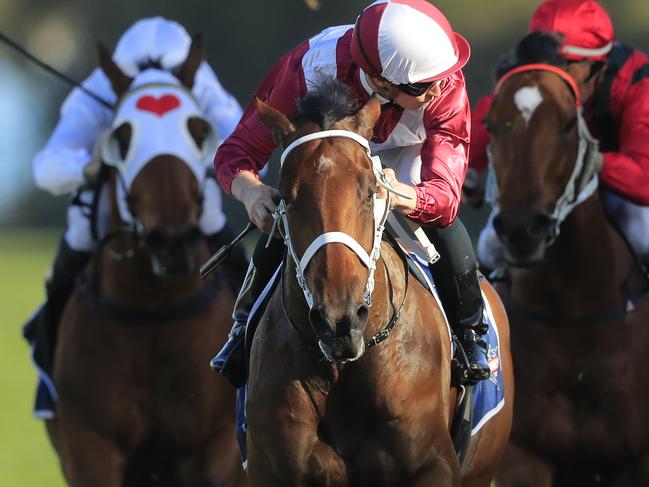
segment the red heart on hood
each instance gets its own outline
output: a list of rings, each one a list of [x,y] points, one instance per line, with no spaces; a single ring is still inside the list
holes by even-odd
[[[157,98],[153,96],[149,95],[144,96],[137,100],[136,107],[141,110],[151,112],[155,114],[159,117],[161,117],[167,113],[177,108],[181,105],[180,100],[175,96],[167,94]]]

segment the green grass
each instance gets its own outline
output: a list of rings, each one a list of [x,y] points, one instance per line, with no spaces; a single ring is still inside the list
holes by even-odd
[[[28,347],[21,335],[21,326],[44,297],[43,281],[56,249],[59,232],[54,230],[32,230],[0,228],[0,395],[2,402],[0,409],[0,485],[15,487],[58,487],[64,485],[57,458],[48,441],[43,422],[32,417],[32,406],[36,381],[36,374],[30,360]]]

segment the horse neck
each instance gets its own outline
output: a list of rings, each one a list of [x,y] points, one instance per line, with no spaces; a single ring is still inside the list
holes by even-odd
[[[623,240],[606,219],[599,195],[596,193],[572,212],[563,223],[559,235],[553,245],[548,248],[543,262],[537,266],[527,269],[515,269],[512,274],[512,296],[521,302],[530,301],[529,297],[534,296],[536,306],[542,305],[548,309],[564,308],[576,312],[593,308],[593,302],[603,309],[609,309],[620,305],[624,300],[622,293],[623,285],[633,265],[633,259]]]

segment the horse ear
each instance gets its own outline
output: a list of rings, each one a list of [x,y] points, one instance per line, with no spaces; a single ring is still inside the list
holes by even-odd
[[[192,39],[192,42],[187,57],[181,66],[176,71],[176,77],[180,80],[183,85],[189,89],[193,88],[196,73],[204,58],[204,44],[202,34],[195,34]]]
[[[378,97],[372,96],[364,106],[359,110],[355,116],[356,127],[359,134],[369,139],[372,136],[374,127],[380,116],[381,112],[381,105]]]
[[[296,130],[296,129],[292,122],[283,114],[258,98],[253,94],[253,99],[255,103],[257,111],[263,123],[271,132],[276,143],[284,148],[287,144],[286,143],[289,138]]]
[[[102,70],[110,81],[113,90],[118,98],[126,92],[134,79],[124,74],[113,60],[109,50],[103,43],[98,43],[99,64]]]

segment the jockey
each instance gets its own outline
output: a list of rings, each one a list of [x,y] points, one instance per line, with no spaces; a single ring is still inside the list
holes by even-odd
[[[381,157],[388,178],[396,188],[410,195],[412,199],[398,198],[393,209],[422,226],[443,257],[431,269],[454,331],[464,345],[470,363],[465,379],[476,382],[490,376],[484,339],[483,306],[472,245],[464,227],[457,215],[467,163],[470,112],[462,68],[468,60],[471,50],[466,40],[454,32],[444,15],[425,0],[378,0],[364,10],[353,25],[331,27],[291,50],[276,63],[256,91],[256,96],[288,116],[296,115],[296,101],[327,78],[334,78],[350,87],[361,103],[376,94],[384,105],[371,141],[372,151]],[[251,102],[234,132],[219,148],[214,159],[217,178],[223,189],[244,204],[251,221],[266,234],[270,232],[277,190],[259,181],[258,174],[276,146]],[[282,260],[284,244],[276,238],[267,250],[263,235],[253,256],[253,262],[237,300],[233,317],[235,321],[227,343],[211,363],[238,388],[246,381],[243,339],[247,317],[254,301]]]
[[[585,117],[591,132],[599,141],[599,153],[594,161],[600,172],[603,203],[608,214],[620,227],[635,253],[649,263],[649,56],[625,44],[615,41],[613,24],[605,9],[594,0],[546,0],[538,6],[531,19],[529,30],[560,34],[562,38],[561,52],[567,63],[589,63],[592,77],[581,89]],[[475,182],[485,179],[477,175],[488,167],[486,148],[489,142],[489,135],[482,121],[489,109],[493,94],[478,103],[473,117],[470,164],[471,180]],[[491,219],[481,233],[478,249],[479,261],[487,268],[493,269],[504,265],[502,247],[491,224]],[[479,198],[479,185],[473,184],[464,188],[471,198]]]
[[[76,196],[67,211],[68,226],[62,239],[47,286],[47,302],[28,324],[25,331],[27,336],[32,336],[35,329],[46,326],[46,336],[55,337],[59,319],[75,280],[87,263],[96,242],[87,208],[92,205],[97,189],[95,184],[100,166],[100,135],[110,127],[113,114],[111,110],[77,87],[72,91],[63,104],[60,119],[46,145],[34,158],[33,171],[36,185],[55,195],[76,192]],[[190,51],[191,37],[179,23],[160,17],[137,20],[120,38],[112,58],[123,72],[131,77],[148,68],[153,67],[170,71],[182,65]],[[232,132],[242,114],[241,106],[221,85],[209,65],[204,60],[197,71],[192,90],[206,118],[213,126],[222,141]],[[214,178],[210,177],[205,183],[204,193],[205,205],[199,223],[202,231],[212,249],[232,240],[234,234],[227,224],[221,205],[221,193]],[[86,89],[109,103],[117,101],[107,77],[98,67],[82,84]],[[233,279],[233,285],[240,285],[247,267],[247,258],[241,250],[231,256],[226,264]],[[98,213],[106,216],[105,209],[99,208]],[[99,218],[99,227],[106,222]]]

